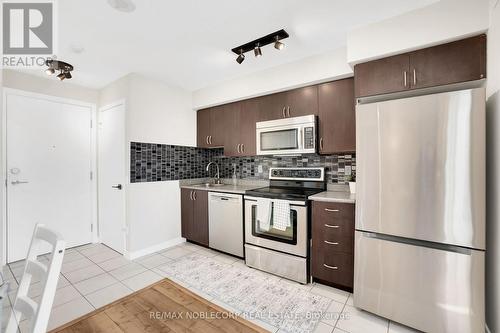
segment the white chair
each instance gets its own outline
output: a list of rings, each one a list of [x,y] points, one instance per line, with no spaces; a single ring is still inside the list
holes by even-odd
[[[60,272],[65,249],[65,242],[59,234],[47,228],[41,224],[36,224],[26,261],[24,271],[17,292],[10,318],[6,329],[6,333],[16,333],[18,330],[18,324],[24,319],[28,320],[28,333],[41,333],[46,332]],[[27,295],[33,277],[39,278],[42,285],[42,291],[39,303],[37,303]],[[52,248],[48,265],[39,261],[37,258],[44,242],[49,244]]]
[[[7,294],[8,293],[9,283],[5,281],[2,275],[2,269],[0,265],[0,333],[2,332],[3,322],[3,312],[2,314],[4,304],[2,303],[5,302],[9,302]]]

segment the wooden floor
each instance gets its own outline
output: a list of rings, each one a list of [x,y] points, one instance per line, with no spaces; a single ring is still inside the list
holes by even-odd
[[[50,332],[72,333],[91,332],[113,333],[124,332],[199,332],[205,333],[218,332],[267,332],[267,331],[239,317],[228,317],[229,312],[214,304],[194,294],[188,290],[167,279],[156,284],[137,292],[71,322]],[[199,318],[200,313],[210,318]]]

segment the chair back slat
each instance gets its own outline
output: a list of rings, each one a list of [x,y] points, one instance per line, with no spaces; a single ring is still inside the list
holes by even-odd
[[[9,321],[6,331],[8,333],[16,333],[18,330],[18,324],[24,319],[28,320],[29,333],[41,333],[46,332],[60,272],[65,249],[65,242],[59,234],[47,228],[43,225],[37,224],[35,228],[28,253],[23,275],[20,282]],[[38,277],[42,286],[42,291],[40,299],[38,303],[28,297],[28,293],[31,281],[34,276]],[[37,260],[42,242],[50,243],[51,247],[51,251],[48,266]]]
[[[48,268],[47,266],[37,260],[33,261],[31,259],[27,259],[26,268],[26,273],[30,274],[35,277],[37,277],[41,279],[45,278],[47,274]]]

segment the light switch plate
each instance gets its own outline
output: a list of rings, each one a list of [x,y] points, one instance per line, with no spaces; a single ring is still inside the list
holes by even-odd
[[[262,165],[258,165],[258,173],[262,173],[263,171],[263,166]]]

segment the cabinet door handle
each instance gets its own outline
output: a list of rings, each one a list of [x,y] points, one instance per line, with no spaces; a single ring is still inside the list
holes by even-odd
[[[290,108],[291,107],[287,106],[287,114],[289,118],[290,116]]]
[[[206,136],[206,142],[208,146],[209,143],[209,136]]]
[[[404,87],[407,87],[407,71],[405,71],[403,72],[404,80]]]
[[[325,211],[330,212],[338,212],[341,210],[337,209],[333,209],[325,208]]]
[[[320,138],[320,150],[323,150],[323,138]]]
[[[241,152],[244,153],[245,149],[245,148],[244,144],[241,144]]]
[[[416,86],[417,82],[416,74],[416,70],[414,67],[413,72],[413,85]]]
[[[197,200],[197,195],[196,197],[197,192],[195,191],[194,190],[193,195],[194,200]]]
[[[286,106],[284,106],[282,110],[282,117],[285,118],[286,118],[286,112],[285,114]]]
[[[339,228],[339,226],[337,225],[324,224],[325,227],[330,228]]]
[[[193,200],[193,191],[190,191],[190,199]]]
[[[212,137],[210,134],[209,139],[209,144],[212,144]]]
[[[323,264],[323,266],[329,269],[336,270],[339,268],[336,266],[330,266],[326,264]]]
[[[332,242],[325,240],[324,239],[324,243],[331,245],[339,245],[339,243],[337,242]]]
[[[240,144],[238,144],[237,147],[237,152],[240,153],[241,152],[240,149]]]

